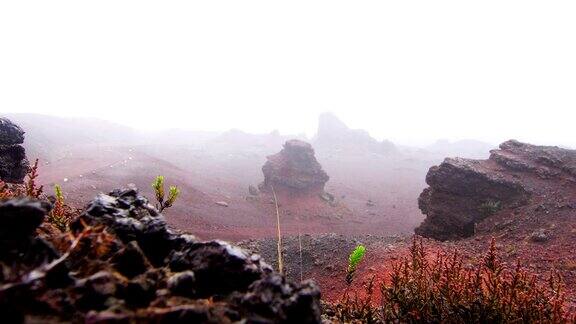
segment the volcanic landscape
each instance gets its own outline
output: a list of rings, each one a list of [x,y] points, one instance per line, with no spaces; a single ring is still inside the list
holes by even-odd
[[[576,237],[576,152],[553,147],[541,147],[510,141],[499,146],[475,141],[448,142],[444,140],[425,148],[403,147],[386,140],[377,142],[366,131],[350,129],[332,113],[320,116],[317,134],[312,138],[284,135],[274,132],[267,134],[250,134],[237,130],[220,133],[175,130],[145,133],[99,120],[58,118],[38,115],[15,114],[7,116],[26,131],[24,146],[29,160],[39,159],[39,182],[50,188],[55,184],[61,185],[67,203],[79,209],[99,193],[134,185],[146,196],[154,197],[151,183],[157,175],[164,175],[167,184],[180,187],[181,195],[175,205],[163,213],[173,230],[207,239],[227,240],[262,255],[271,265],[276,266],[276,202],[278,207],[287,275],[292,279],[314,279],[322,289],[323,298],[336,301],[345,289],[344,279],[348,255],[359,242],[367,247],[366,259],[358,272],[359,281],[365,283],[374,275],[383,280],[391,263],[407,253],[415,232],[424,237],[428,249],[448,251],[458,249],[472,264],[494,236],[510,264],[520,259],[544,279],[551,267],[561,272],[569,290],[576,288],[576,257],[572,252]]]

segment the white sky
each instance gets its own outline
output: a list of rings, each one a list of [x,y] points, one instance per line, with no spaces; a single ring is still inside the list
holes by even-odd
[[[378,138],[388,138],[403,143],[431,142],[438,138],[472,138],[494,142],[514,138],[539,143],[575,145],[576,138],[576,1],[293,1],[43,1],[1,1],[0,6],[0,112],[29,112],[71,116],[93,116],[143,128],[182,128],[212,130],[238,128],[252,132],[268,132],[277,128],[283,133],[314,133],[318,114],[324,111],[333,111],[352,127],[365,129]]]

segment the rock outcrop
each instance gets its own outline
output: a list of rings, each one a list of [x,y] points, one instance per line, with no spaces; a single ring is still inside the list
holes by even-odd
[[[310,144],[299,140],[289,140],[284,145],[282,150],[278,153],[274,155],[268,156],[267,161],[262,168],[264,176],[264,181],[260,186],[261,191],[269,191],[273,188],[278,191],[283,191],[308,194],[319,194],[324,192],[324,187],[329,177],[316,159],[314,154],[314,150]]]
[[[536,146],[511,140],[501,144],[499,150],[492,150],[488,160],[476,160],[456,158],[448,158],[441,164],[430,169],[426,178],[429,187],[424,190],[419,198],[419,207],[427,216],[423,223],[416,229],[416,234],[442,240],[457,239],[472,236],[478,223],[494,214],[507,212],[534,202],[562,205],[563,196],[569,196],[576,188],[576,151],[549,146]]]
[[[89,204],[85,212],[71,223],[72,236],[41,238],[35,231],[50,208],[41,202],[26,200],[12,200],[0,204],[0,228],[13,227],[13,231],[0,231],[1,248],[9,250],[0,252],[0,311],[7,322],[77,322],[100,323],[106,322],[215,323],[249,322],[268,323],[320,323],[319,289],[311,282],[294,284],[277,274],[258,256],[221,241],[201,242],[193,236],[174,233],[167,226],[162,215],[134,189],[112,191],[109,195],[102,194]],[[31,256],[35,256],[35,262],[22,262]]]
[[[21,128],[5,118],[0,118],[0,180],[12,183],[21,183],[29,169],[29,164],[26,158],[24,146],[20,145],[24,142],[24,132]]]

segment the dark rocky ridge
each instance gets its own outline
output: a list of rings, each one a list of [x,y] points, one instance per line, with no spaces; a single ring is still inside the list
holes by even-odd
[[[269,323],[318,323],[320,319],[319,291],[312,282],[293,284],[274,272],[260,257],[221,241],[202,242],[190,235],[177,234],[168,229],[163,217],[134,189],[112,191],[109,195],[102,194],[89,204],[85,212],[71,224],[74,240],[65,253],[58,253],[51,246],[66,243],[66,235],[59,236],[34,233],[49,207],[40,202],[28,200],[11,200],[0,204],[0,228],[22,229],[11,233],[2,230],[0,237],[3,243],[9,243],[11,253],[0,253],[0,311],[8,322],[37,321],[61,322],[65,321],[97,323],[106,322],[152,322],[170,323],[191,322],[214,323],[248,322]],[[19,254],[20,260],[11,257]],[[30,259],[34,262],[23,262]]]
[[[12,183],[21,183],[29,169],[29,164],[26,158],[24,146],[20,145],[24,142],[24,132],[21,128],[5,118],[0,118],[0,180]]]
[[[562,192],[568,194],[576,190],[576,151],[549,146],[537,146],[511,140],[501,144],[499,150],[493,150],[488,160],[478,160],[455,158],[448,158],[441,164],[430,169],[426,178],[429,187],[424,190],[419,198],[419,207],[427,217],[421,225],[416,229],[416,233],[423,236],[443,240],[457,239],[472,236],[476,230],[476,225],[494,214],[510,212],[522,206],[526,206],[536,201],[540,202],[553,199],[549,193],[554,192],[559,200]]]
[[[320,193],[324,193],[324,186],[329,179],[329,177],[314,156],[314,150],[310,144],[299,140],[289,140],[284,145],[282,150],[278,153],[274,155],[268,156],[267,161],[262,169],[265,178],[263,183],[259,186],[262,191],[270,191],[272,187],[278,191],[284,191],[309,194]]]

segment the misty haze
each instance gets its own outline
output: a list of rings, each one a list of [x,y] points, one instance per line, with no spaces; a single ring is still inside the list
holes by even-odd
[[[576,5],[571,3],[495,2],[468,4],[454,1],[403,3],[292,2],[163,3],[126,1],[89,3],[66,1],[0,4],[0,315],[9,323],[576,323],[576,138],[574,134],[576,74]]]

